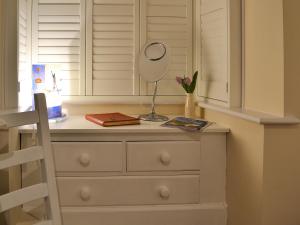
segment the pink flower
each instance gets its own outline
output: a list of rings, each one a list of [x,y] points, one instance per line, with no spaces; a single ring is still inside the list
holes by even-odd
[[[183,77],[177,76],[176,75],[176,80],[179,85],[181,85],[186,92],[187,93],[193,93],[195,89],[198,75],[198,71],[196,71],[192,77],[192,79],[188,77],[187,77],[184,75]]]
[[[190,85],[192,81],[191,80],[189,77],[187,77],[184,79],[184,83],[188,85]]]
[[[183,83],[183,79],[181,77],[177,76],[176,77],[176,82],[177,80],[178,84],[182,84]]]

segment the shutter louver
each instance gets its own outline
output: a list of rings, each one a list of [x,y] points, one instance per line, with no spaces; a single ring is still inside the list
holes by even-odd
[[[61,76],[62,74],[62,95],[85,95],[85,85],[81,85],[86,81],[82,78],[82,74],[81,55],[84,54],[82,43],[83,42],[81,34],[81,24],[83,15],[81,15],[81,7],[80,0],[34,0],[33,9],[34,14],[33,21],[33,64],[59,64],[62,71]]]
[[[184,95],[184,90],[176,83],[175,76],[184,76],[182,75],[191,76],[192,74],[192,0],[147,0],[142,1],[141,14],[143,17],[141,20],[141,45],[151,40],[155,40],[162,41],[168,44],[171,50],[171,56],[169,70],[166,76],[159,83],[158,95]],[[144,95],[151,95],[153,92],[153,83],[146,83],[141,79],[142,93]]]
[[[139,45],[138,14],[139,0],[95,0],[90,3],[88,13],[90,16],[87,20],[87,33],[89,37],[87,41],[87,91],[88,95],[139,95],[138,84],[138,77],[136,76],[135,61],[136,56]]]
[[[228,100],[227,84],[228,80],[228,35],[227,0],[201,0],[200,4],[201,24],[201,31],[200,36],[201,44],[201,64],[200,62],[201,76],[199,82],[198,95],[212,99],[227,102]]]

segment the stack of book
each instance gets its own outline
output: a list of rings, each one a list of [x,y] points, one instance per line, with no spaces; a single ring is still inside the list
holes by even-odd
[[[116,113],[112,113],[96,114],[86,114],[85,117],[87,120],[97,124],[105,127],[114,126],[129,125],[133,125],[140,124],[140,122],[139,118],[132,117],[121,113],[117,113],[116,111]]]

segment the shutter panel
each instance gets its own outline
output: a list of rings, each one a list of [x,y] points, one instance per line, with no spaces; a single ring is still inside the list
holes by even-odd
[[[201,75],[198,84],[198,95],[204,97],[221,101],[226,102],[228,101],[228,92],[227,88],[228,76],[228,27],[228,17],[227,0],[200,0],[200,33],[201,57],[200,67]]]
[[[85,31],[80,24],[85,22],[85,17],[84,13],[85,9],[85,1],[81,0],[33,0],[33,35],[33,64],[59,64],[62,71],[61,75],[62,81],[62,95],[85,95],[85,69],[84,64],[85,60]]]
[[[135,66],[136,55],[138,54],[139,42],[139,0],[89,0],[87,12],[87,93],[90,95],[139,95],[139,82]]]
[[[18,74],[19,90],[18,97],[19,107],[23,108],[27,108],[32,105],[31,96],[31,90],[32,85],[31,78],[31,53],[30,55],[31,49],[31,4],[29,0],[19,0],[18,3]]]
[[[141,45],[142,45],[151,40],[160,40],[168,44],[171,50],[171,61],[167,75],[159,83],[158,95],[184,95],[183,88],[176,83],[175,76],[184,76],[182,75],[191,76],[192,74],[192,46],[193,42],[192,35],[192,0],[145,0],[141,2]],[[141,91],[142,95],[153,95],[153,83],[145,83],[141,78]]]

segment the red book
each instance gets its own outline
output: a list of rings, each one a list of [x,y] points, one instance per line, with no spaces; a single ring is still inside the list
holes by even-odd
[[[88,120],[97,124],[105,127],[110,126],[129,125],[131,125],[140,124],[140,120],[137,118],[126,115],[119,113],[107,113],[103,114],[86,114],[85,117]]]

